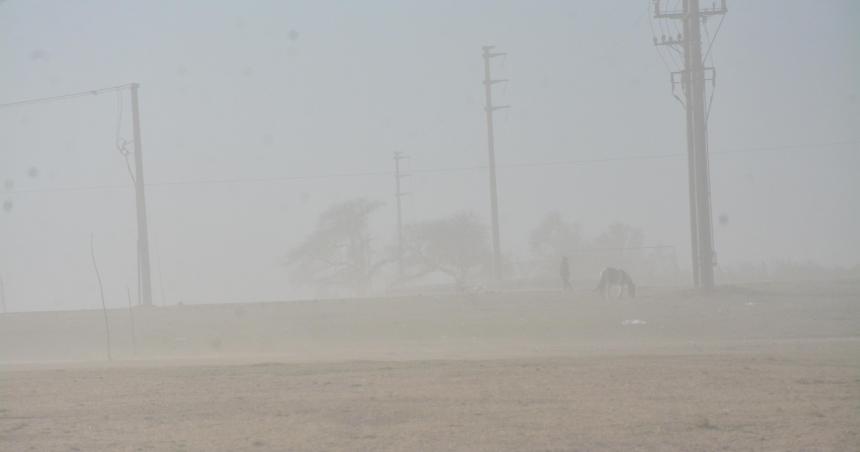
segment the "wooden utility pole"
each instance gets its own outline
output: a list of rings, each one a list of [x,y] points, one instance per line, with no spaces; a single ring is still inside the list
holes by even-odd
[[[492,85],[508,81],[504,79],[491,79],[490,59],[505,55],[505,53],[492,53],[493,46],[482,46],[485,76],[484,81],[486,105],[485,106],[488,140],[490,199],[492,231],[493,257],[492,267],[494,280],[498,284],[502,279],[502,271],[498,209],[498,201],[494,144],[494,136],[493,115],[494,111],[505,108],[509,106],[494,106],[492,99]]]
[[[66,100],[97,95],[108,92],[118,92],[129,88],[131,95],[134,142],[135,170],[134,182],[135,187],[138,232],[137,243],[137,251],[139,287],[138,286],[140,304],[152,306],[152,294],[150,260],[144,174],[139,114],[138,90],[139,83],[128,84],[55,96],[35,98],[0,104],[0,108],[7,108],[33,104]],[[7,204],[10,208],[12,204]]]
[[[137,217],[139,278],[139,291],[140,303],[145,306],[152,306],[152,293],[148,227],[145,190],[144,171],[140,127],[138,93],[139,84],[133,83],[130,87],[131,94],[135,166],[135,185]]]

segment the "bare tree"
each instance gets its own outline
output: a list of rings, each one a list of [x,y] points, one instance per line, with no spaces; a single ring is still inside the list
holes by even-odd
[[[358,294],[365,294],[370,287],[376,270],[392,260],[386,259],[374,261],[368,224],[368,217],[383,204],[363,198],[357,198],[333,205],[319,216],[316,228],[303,242],[288,253],[288,265],[291,270],[291,279],[298,284],[312,284],[322,288],[347,288]]]
[[[466,289],[467,284],[482,268],[486,269],[491,255],[488,241],[487,228],[473,213],[459,213],[447,218],[432,220],[408,226],[406,230],[407,243],[405,261],[409,278],[416,278],[435,273],[441,273],[451,277],[460,290]]]

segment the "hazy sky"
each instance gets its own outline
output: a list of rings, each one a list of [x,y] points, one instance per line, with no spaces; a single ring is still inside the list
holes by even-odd
[[[494,60],[494,75],[511,81],[495,88],[496,103],[513,105],[496,116],[497,155],[499,174],[503,251],[516,259],[528,259],[527,235],[545,213],[556,209],[594,236],[614,220],[642,228],[648,244],[675,245],[682,266],[689,267],[689,231],[683,110],[671,96],[668,71],[653,45],[647,0],[605,2],[567,1],[338,1],[7,1],[0,3],[0,103],[139,81],[157,303],[216,301],[278,299],[303,295],[287,282],[283,254],[311,230],[318,214],[331,203],[360,195],[387,202],[373,221],[378,244],[389,244],[394,234],[393,179],[388,175],[360,175],[294,180],[290,177],[390,171],[393,151],[408,153],[405,208],[407,223],[471,209],[488,219],[487,171],[420,172],[424,169],[468,167],[487,163],[480,46],[491,43],[510,55]],[[718,77],[710,123],[714,215],[727,215],[728,224],[715,224],[716,248],[721,265],[776,259],[814,260],[825,264],[860,265],[860,181],[860,103],[860,6],[852,0],[734,0],[712,50]],[[89,238],[93,233],[110,305],[125,304],[125,285],[135,287],[133,191],[115,137],[131,138],[128,97],[105,94],[61,102],[0,110],[0,179],[13,181],[19,193],[2,195],[15,203],[11,212],[0,215],[0,263],[11,310],[91,307],[97,294],[89,256]],[[55,192],[59,187],[126,187]],[[242,180],[235,183],[173,183]]]

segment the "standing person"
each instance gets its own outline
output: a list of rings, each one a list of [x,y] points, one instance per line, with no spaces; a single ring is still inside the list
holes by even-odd
[[[563,290],[566,291],[573,289],[570,280],[570,267],[569,262],[567,257],[562,257],[560,268],[560,275],[562,280],[563,286]]]

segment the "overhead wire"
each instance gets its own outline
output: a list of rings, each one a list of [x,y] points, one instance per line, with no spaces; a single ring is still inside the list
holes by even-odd
[[[662,20],[661,23],[666,25],[665,26],[666,33],[670,40],[682,36],[681,30],[678,26],[676,20],[672,19],[673,20]],[[682,51],[678,49],[673,45],[667,47],[671,51],[668,53],[672,56],[674,61],[676,56],[673,52],[677,53],[679,61],[675,62],[678,69],[684,66],[683,62],[679,59],[684,55]],[[678,10],[678,5],[677,2],[672,8],[671,6],[670,11],[674,11]]]
[[[711,35],[706,21],[703,27],[708,39],[708,46],[703,58],[703,63],[710,59],[711,63],[710,66],[713,68],[716,66],[711,52],[715,41],[725,19],[725,15],[721,15],[721,16],[713,36]],[[712,79],[712,85],[708,103],[706,109],[705,120],[706,124],[709,121],[715,93],[716,85],[716,81]],[[715,69],[713,69],[712,77],[716,79],[716,74]]]
[[[10,102],[4,103],[0,103],[0,108],[6,108],[18,106],[30,105],[39,103],[70,99],[79,97],[99,95],[104,93],[126,89],[132,86],[132,84],[124,84],[115,86],[97,89],[47,97],[33,98]]]
[[[394,170],[351,172],[310,175],[251,178],[234,178],[155,182],[147,182],[146,187],[165,187],[207,185],[243,184],[283,182],[351,177],[394,176]],[[628,161],[655,160],[687,157],[687,153],[666,153],[658,154],[630,155],[600,158],[517,163],[497,165],[498,169],[506,169],[571,166]],[[819,150],[823,148],[860,144],[857,140],[840,141],[812,144],[752,147],[710,152],[711,155],[722,155],[793,150]],[[92,186],[62,187],[37,189],[14,190],[10,194],[83,191],[112,190],[131,189],[126,185],[94,185]],[[412,169],[409,174],[433,174],[463,172],[485,170],[489,166],[482,164],[469,166]]]
[[[668,72],[671,74],[677,70],[676,66],[678,63],[670,50],[661,50],[662,45],[654,45],[660,59]],[[659,42],[661,38],[666,36],[667,32],[665,27],[664,20],[658,20],[657,23],[660,28],[662,35],[659,39],[657,33],[657,31],[654,26],[655,18],[650,13],[651,9],[650,5],[652,0],[649,0],[649,24],[653,37]],[[669,59],[671,60],[671,65],[667,60],[665,55],[664,57],[664,52],[669,55]]]
[[[713,36],[710,40],[707,50],[704,55],[703,60],[707,60],[710,55],[715,41],[720,31],[726,16],[723,14],[720,19],[716,28]]]

